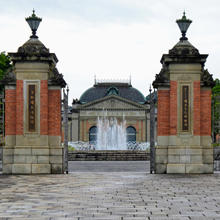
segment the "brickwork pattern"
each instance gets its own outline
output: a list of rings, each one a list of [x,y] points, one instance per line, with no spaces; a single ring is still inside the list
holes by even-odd
[[[169,126],[169,121],[170,115],[169,117],[170,112],[169,105],[169,101],[170,91],[168,90],[158,90],[158,112],[157,116],[158,122],[158,136],[168,136],[169,134],[170,127]]]
[[[141,141],[143,142],[144,141],[143,134],[143,120],[141,120]]]
[[[16,90],[14,89],[12,90],[8,89],[6,90],[5,91],[5,135],[15,135],[16,133],[16,99]]]
[[[48,134],[51,136],[61,136],[61,94],[60,90],[49,90],[48,95],[48,120],[49,124],[48,129]]]
[[[201,90],[201,104],[202,108],[201,108],[200,127],[201,136],[205,136],[206,135],[211,136],[211,89],[209,90]]]
[[[194,91],[193,98],[193,126],[194,124],[193,129],[193,134],[196,135],[200,135],[200,81],[195,81],[193,84],[193,93]]]
[[[48,81],[46,80],[41,80],[41,84],[40,97],[40,134],[43,135],[48,135]]]
[[[137,119],[135,126],[132,127],[135,127],[137,135],[139,132],[139,121]]]
[[[80,123],[81,123],[80,130],[81,128],[80,132],[80,136],[81,136],[80,140],[85,141],[84,138],[84,120],[81,120]]]
[[[23,92],[23,80],[17,80],[16,85],[16,135],[23,135],[24,126],[23,123],[23,111],[24,111],[23,107],[24,103]]]

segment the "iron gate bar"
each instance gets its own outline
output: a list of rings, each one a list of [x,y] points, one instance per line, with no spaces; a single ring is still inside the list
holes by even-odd
[[[68,173],[68,96],[69,90],[68,85],[65,93],[65,89],[63,89],[63,96],[65,97],[63,97],[64,115],[63,119],[64,121],[64,171],[67,175]]]
[[[155,129],[155,104],[153,94],[155,93],[151,93],[152,92],[151,85],[149,90],[150,92],[150,173],[155,173],[155,137],[154,133]]]

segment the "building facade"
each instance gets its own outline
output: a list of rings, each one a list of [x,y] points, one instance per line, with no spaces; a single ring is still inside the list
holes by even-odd
[[[119,123],[126,119],[126,125],[127,141],[134,141],[138,143],[143,142],[149,142],[150,136],[149,130],[150,126],[149,113],[150,108],[149,104],[146,100],[142,93],[133,87],[129,81],[117,81],[95,81],[94,86],[85,91],[81,96],[79,100],[75,99],[72,104],[72,108],[69,112],[69,141],[75,142],[76,141],[91,142],[96,140],[97,125],[97,121],[98,117],[116,118]]]

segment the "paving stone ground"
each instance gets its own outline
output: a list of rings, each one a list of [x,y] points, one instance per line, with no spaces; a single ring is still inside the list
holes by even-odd
[[[69,171],[72,172],[150,172],[150,162],[148,161],[69,161],[68,166],[69,164]]]
[[[94,219],[111,220],[174,219],[174,220],[183,219],[220,219],[220,173],[209,175],[162,175],[150,174],[146,172],[133,172],[73,172],[67,175],[35,175],[31,176],[25,175],[8,176],[4,175],[0,175],[0,219],[63,219],[90,220]]]

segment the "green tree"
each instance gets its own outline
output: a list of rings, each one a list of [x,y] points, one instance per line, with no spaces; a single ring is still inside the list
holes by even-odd
[[[1,52],[0,55],[0,79],[1,81],[8,70],[12,66],[11,63],[9,56],[4,52]],[[4,112],[3,101],[2,101],[4,97],[3,98],[4,85],[0,85],[0,135],[2,135],[4,130]],[[1,137],[0,137],[0,146],[3,142],[2,143],[3,138]]]
[[[0,80],[2,79],[6,71],[11,67],[11,63],[10,58],[5,52],[1,52],[0,55]]]
[[[219,134],[220,132],[220,79],[215,79],[215,85],[212,89],[212,107],[213,111],[212,118],[213,128],[214,142],[216,141],[215,138],[216,134]]]
[[[5,52],[1,52],[0,55],[0,80],[2,80],[5,74],[9,68],[11,68],[12,65],[11,64],[10,58]],[[2,91],[3,87],[4,86],[0,86],[0,90]]]

